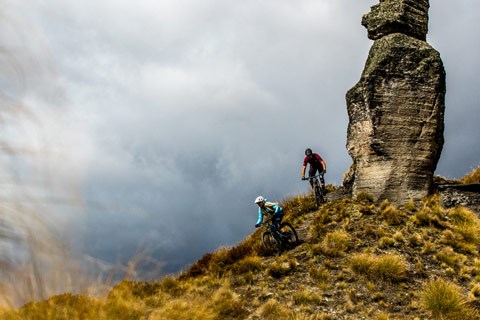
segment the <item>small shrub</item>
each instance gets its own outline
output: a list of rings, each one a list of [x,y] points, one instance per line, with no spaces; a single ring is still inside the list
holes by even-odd
[[[452,283],[447,282],[441,279],[433,280],[425,284],[423,289],[420,294],[422,304],[426,310],[430,312],[435,319],[474,319],[478,316],[472,308],[468,306],[467,301],[459,287]]]

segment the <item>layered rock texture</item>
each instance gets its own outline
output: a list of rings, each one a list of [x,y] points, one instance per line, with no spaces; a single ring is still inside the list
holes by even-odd
[[[353,195],[366,191],[378,200],[388,199],[392,202],[402,203],[411,199],[418,200],[432,191],[433,175],[443,147],[445,81],[445,72],[439,53],[425,41],[428,28],[428,0],[384,0],[371,8],[371,12],[363,16],[362,25],[367,28],[369,38],[375,41],[371,48],[360,80],[346,95],[349,123],[347,137],[347,149],[354,162],[345,176],[344,185],[352,191]]]

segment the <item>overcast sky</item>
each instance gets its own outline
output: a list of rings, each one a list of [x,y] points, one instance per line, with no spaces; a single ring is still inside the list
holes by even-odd
[[[149,247],[151,256],[162,261],[163,272],[177,271],[218,246],[235,244],[252,231],[257,218],[253,201],[259,194],[276,201],[309,191],[307,184],[299,179],[305,147],[310,147],[323,156],[328,165],[327,183],[339,185],[351,161],[345,149],[347,124],[345,93],[359,80],[371,44],[360,19],[377,0],[267,0],[263,1],[193,0],[3,0],[1,12],[2,59],[1,70],[3,143],[43,151],[33,160],[24,155],[22,177],[26,180],[33,171],[48,182],[47,192],[59,199],[76,198],[75,204],[60,205],[45,218],[87,254],[106,263],[125,261],[139,248]],[[480,41],[478,36],[480,4],[478,0],[431,0],[428,42],[440,52],[447,74],[445,146],[436,173],[451,178],[460,178],[479,164]],[[18,164],[19,155],[9,155],[9,169]],[[19,115],[9,109],[13,104],[27,111]]]

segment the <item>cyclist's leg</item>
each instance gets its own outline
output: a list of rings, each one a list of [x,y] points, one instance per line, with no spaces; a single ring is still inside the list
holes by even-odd
[[[324,175],[324,171],[322,170],[323,171],[319,171],[320,175],[320,180],[322,189],[325,189],[325,184]]]
[[[317,168],[316,168],[312,166],[310,166],[309,173],[309,177],[313,177],[316,174]],[[309,180],[310,184],[312,189],[314,189],[314,179],[312,178],[310,179]]]
[[[278,230],[278,228],[279,228],[284,215],[284,214],[283,210],[276,214],[272,217],[272,222],[276,229]],[[280,231],[282,231],[281,229]]]

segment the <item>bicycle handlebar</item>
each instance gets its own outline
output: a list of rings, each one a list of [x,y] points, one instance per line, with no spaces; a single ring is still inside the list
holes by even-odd
[[[324,175],[324,172],[321,173],[316,175],[303,178],[302,180],[307,180],[317,178],[319,178]]]

